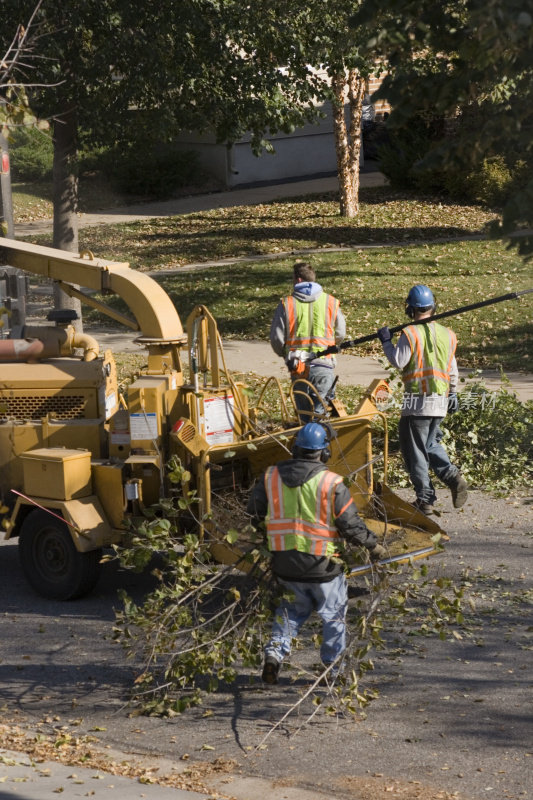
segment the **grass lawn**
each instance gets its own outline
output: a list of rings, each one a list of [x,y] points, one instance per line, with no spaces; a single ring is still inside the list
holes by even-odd
[[[385,187],[372,187],[361,190],[361,206],[359,215],[353,219],[340,218],[336,193],[330,193],[249,206],[217,209],[175,217],[80,230],[80,247],[87,248],[96,254],[117,260],[128,260],[135,269],[152,270],[175,268],[188,263],[282,252],[298,249],[332,247],[351,247],[362,244],[400,243],[480,233],[487,222],[495,217],[495,213],[477,206],[464,206],[434,198],[421,198],[415,194],[399,193]]]
[[[49,181],[36,183],[12,183],[12,195],[15,224],[29,222],[42,219],[51,219],[53,215],[52,192],[52,186]],[[80,211],[88,213],[148,199],[143,197],[125,197],[113,190],[107,181],[96,177],[91,179],[80,180],[79,203]]]
[[[339,297],[347,319],[349,339],[365,335],[385,324],[392,326],[406,321],[402,305],[409,288],[416,282],[428,283],[438,298],[439,310],[447,310],[510,292],[533,287],[533,268],[498,242],[481,240],[433,244],[427,240],[479,233],[495,213],[477,206],[462,206],[439,199],[394,192],[384,186],[361,190],[361,213],[352,221],[339,216],[336,195],[330,194],[259,205],[224,209],[136,223],[83,229],[80,233],[80,248],[89,249],[97,256],[128,262],[140,270],[179,269],[183,264],[238,256],[243,257],[309,248],[346,247],[339,252],[322,252],[310,257],[325,288]],[[206,304],[216,318],[224,338],[268,338],[271,316],[280,296],[290,292],[292,257],[220,266],[204,271],[173,276],[161,275],[159,280],[175,302],[183,322],[195,305]],[[531,295],[519,301],[510,301],[456,317],[449,322],[459,336],[458,358],[463,366],[500,366],[506,371],[531,369]],[[378,343],[370,343],[356,351],[362,355],[380,352]],[[359,244],[385,244],[377,249],[358,249]],[[45,237],[38,237],[39,244],[48,243]]]
[[[420,282],[430,285],[436,296],[440,312],[511,292],[533,287],[531,268],[497,242],[475,241],[443,244],[319,254],[312,257],[319,279],[327,289],[339,298],[347,320],[348,338],[356,338],[373,332],[382,325],[392,326],[406,322],[403,302],[412,284]],[[291,290],[292,258],[221,266],[204,271],[172,276],[161,276],[158,280],[173,300],[183,321],[197,304],[205,304],[216,317],[222,337],[240,339],[267,339],[273,311],[280,297]],[[458,357],[462,366],[477,367],[501,367],[506,371],[531,370],[532,336],[531,316],[533,294],[525,297],[466,313],[447,321],[459,335]],[[360,356],[381,353],[379,342],[371,342],[352,351]]]
[[[353,339],[373,332],[382,325],[398,325],[406,321],[403,302],[413,283],[429,283],[437,299],[438,310],[445,311],[511,292],[533,287],[532,268],[497,242],[475,241],[351,251],[313,255],[312,260],[322,285],[340,299],[347,323],[348,338]],[[172,276],[161,276],[158,280],[173,300],[183,321],[197,304],[206,305],[216,319],[222,336],[229,339],[268,339],[272,313],[280,297],[291,290],[292,258],[218,266],[208,270]],[[457,353],[461,366],[502,368],[507,371],[532,370],[532,316],[533,294],[523,298],[472,311],[445,321],[456,331],[459,341]],[[370,342],[352,351],[359,356],[381,353],[379,342]]]
[[[41,183],[12,183],[12,195],[13,211],[15,224],[23,222],[33,221],[39,219],[51,218],[53,213],[52,196],[52,185],[48,182]]]
[[[416,282],[429,283],[436,296],[439,310],[443,311],[533,286],[531,271],[516,255],[506,252],[500,244],[484,241],[400,248],[393,247],[377,250],[315,255],[312,259],[320,280],[327,289],[339,298],[347,320],[348,338],[354,338],[368,334],[385,324],[392,326],[406,321],[403,302],[411,286]],[[206,304],[216,318],[222,335],[227,338],[267,338],[273,310],[281,295],[290,292],[292,259],[226,266],[204,272],[160,279],[184,319],[196,304]],[[531,314],[533,294],[518,301],[510,301],[464,314],[449,321],[459,338],[458,356],[463,366],[501,366],[508,370],[526,370],[531,367]],[[365,355],[381,352],[378,341],[358,348],[356,354]]]

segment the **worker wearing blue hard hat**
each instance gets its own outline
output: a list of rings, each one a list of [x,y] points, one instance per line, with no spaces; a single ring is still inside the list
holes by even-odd
[[[346,645],[346,630],[347,586],[342,563],[337,557],[341,539],[368,548],[372,560],[382,559],[388,554],[359,516],[349,490],[341,477],[327,468],[326,463],[330,457],[329,442],[332,430],[320,423],[307,423],[299,431],[294,441],[291,458],[267,469],[253,489],[247,508],[256,527],[265,522],[267,542],[272,558],[272,570],[281,585],[292,593],[292,598],[282,600],[275,613],[271,637],[265,648],[265,657],[262,679],[269,684],[277,683],[281,661],[291,653],[291,641],[315,609],[323,621],[323,637],[320,651],[323,664],[333,674],[337,673]]]
[[[401,370],[404,392],[399,430],[400,447],[404,461],[416,494],[414,504],[417,509],[428,515],[433,513],[433,506],[437,497],[429,472],[430,467],[440,480],[450,488],[454,507],[459,509],[467,499],[467,483],[456,466],[452,464],[441,441],[442,435],[440,424],[447,413],[453,413],[458,409],[457,396],[458,371],[455,355],[457,341],[455,333],[450,329],[431,320],[436,308],[436,301],[430,288],[422,283],[411,287],[405,302],[405,312],[415,323],[404,328],[396,346],[392,344],[392,334],[387,326],[377,331],[384,353],[391,364]]]

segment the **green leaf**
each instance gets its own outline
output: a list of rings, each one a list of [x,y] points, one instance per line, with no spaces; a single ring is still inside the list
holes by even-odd
[[[235,544],[237,541],[240,535],[238,530],[232,528],[227,531],[227,532],[225,536],[226,541],[227,541],[231,544]]]

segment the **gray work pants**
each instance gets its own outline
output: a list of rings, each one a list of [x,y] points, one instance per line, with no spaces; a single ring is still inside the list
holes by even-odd
[[[292,380],[293,384],[294,398],[299,417],[302,424],[313,421],[313,412],[320,414],[325,410],[317,395],[308,384],[301,381],[297,376],[293,376]],[[335,378],[335,371],[333,368],[318,366],[312,366],[309,370],[309,376],[307,380],[325,400],[333,385]]]

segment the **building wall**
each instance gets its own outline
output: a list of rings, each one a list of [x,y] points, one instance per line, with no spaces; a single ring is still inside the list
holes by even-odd
[[[324,118],[313,124],[307,124],[291,134],[279,133],[269,138],[275,150],[273,154],[264,152],[260,157],[254,156],[250,144],[250,136],[245,136],[231,146],[216,142],[214,136],[209,134],[183,133],[176,142],[181,149],[194,151],[199,154],[201,167],[216,177],[226,188],[268,182],[277,182],[335,174],[337,167],[331,103],[323,105]],[[382,80],[372,77],[369,82],[369,94],[377,89]],[[376,118],[390,109],[384,102],[376,105]],[[364,164],[364,153],[361,147],[361,164]]]
[[[332,114],[330,103],[324,109],[325,117],[314,124],[307,124],[290,134],[279,133],[270,137],[275,153],[264,152],[259,158],[253,154],[250,144],[250,136],[246,135],[240,140],[229,147],[222,143],[217,143],[213,135],[183,134],[179,137],[177,143],[181,149],[193,150],[199,154],[201,166],[229,188],[257,183],[282,181],[314,176],[320,174],[335,174],[337,170]]]
[[[314,124],[307,124],[290,134],[279,133],[269,138],[276,152],[264,153],[259,157],[254,156],[250,144],[249,137],[245,137],[234,145],[231,151],[228,166],[228,186],[267,181],[280,181],[301,178],[321,174],[336,174],[337,167],[331,106],[324,107],[325,118]]]
[[[376,119],[383,118],[383,115],[390,113],[390,107],[389,103],[383,100],[381,100],[374,104],[376,113]],[[382,82],[384,75],[377,77],[373,75],[369,77],[368,86],[368,90],[370,95],[378,90]]]

